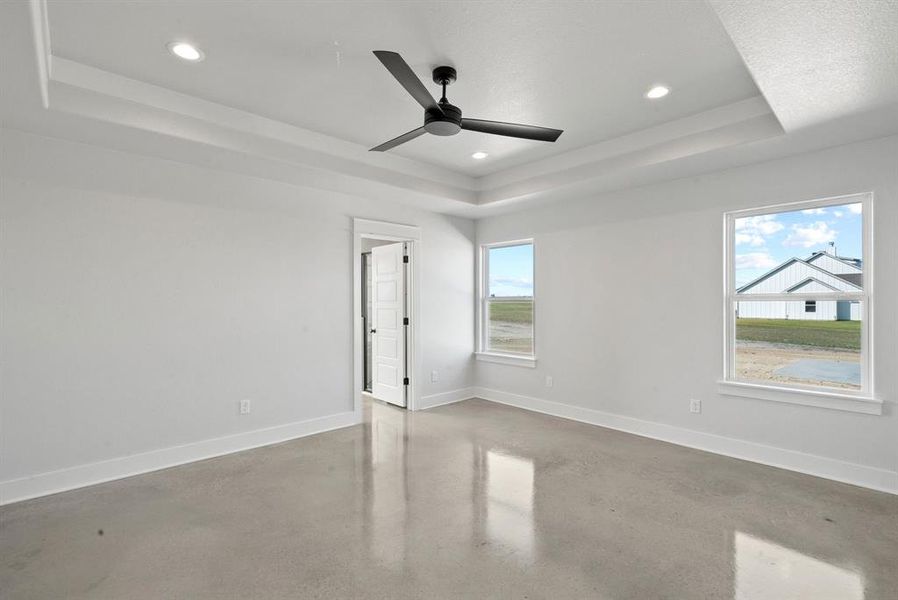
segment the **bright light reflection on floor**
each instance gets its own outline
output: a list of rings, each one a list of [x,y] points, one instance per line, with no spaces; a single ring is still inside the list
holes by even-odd
[[[533,461],[489,451],[487,455],[488,479],[487,496],[488,500],[487,513],[487,534],[494,543],[511,548],[522,562],[529,564],[533,562],[534,540],[533,509],[534,474]]]
[[[408,525],[406,475],[406,453],[404,421],[389,420],[391,407],[374,404],[372,408],[371,449],[372,480],[369,495],[370,524],[369,539],[371,555],[381,566],[400,571],[407,557],[405,533]]]
[[[864,586],[861,574],[842,568],[782,546],[741,532],[736,532],[734,544],[735,584],[735,600],[742,600],[864,600]]]

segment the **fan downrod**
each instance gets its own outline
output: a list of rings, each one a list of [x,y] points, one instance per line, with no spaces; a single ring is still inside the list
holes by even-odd
[[[461,129],[461,121],[462,113],[459,108],[449,103],[446,97],[446,87],[457,80],[457,72],[453,67],[445,66],[439,66],[434,69],[432,75],[434,82],[442,86],[442,95],[439,104],[442,114],[435,111],[425,111],[425,122],[424,127],[430,134],[441,136],[449,136],[457,134]]]

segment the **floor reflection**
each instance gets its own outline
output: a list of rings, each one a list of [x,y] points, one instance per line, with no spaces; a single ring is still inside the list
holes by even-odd
[[[458,443],[441,448],[443,477],[451,483],[435,501],[452,508],[444,517],[453,520],[461,529],[454,531],[454,541],[481,540],[496,548],[499,555],[512,558],[523,565],[533,564],[535,553],[534,508],[534,466],[532,460],[461,438]],[[414,417],[404,410],[378,401],[365,399],[366,428],[364,482],[365,537],[372,558],[385,566],[399,569],[407,557],[407,531],[413,527],[427,527],[427,523],[416,523],[411,510],[416,500],[432,491],[417,484],[410,474],[410,458],[416,450],[410,447]],[[473,463],[462,457],[474,455]],[[420,445],[416,449],[423,452],[428,450]]]
[[[364,485],[368,518],[364,520],[369,549],[371,557],[384,567],[400,570],[406,558],[408,516],[408,415],[406,411],[377,401],[365,400],[367,426],[366,461],[370,466],[363,470],[367,480]]]
[[[684,487],[679,482],[693,476],[691,469],[676,480],[664,477],[665,471],[654,468],[659,455],[642,455],[629,437],[613,441],[628,448],[606,445],[604,454],[584,460],[576,452],[593,440],[587,436],[541,467],[537,457],[551,453],[544,446],[527,455],[526,445],[505,443],[511,430],[484,427],[474,406],[417,414],[382,402],[365,400],[366,425],[358,445],[361,519],[359,544],[352,547],[366,566],[392,577],[406,578],[409,573],[428,573],[433,579],[415,579],[416,586],[450,580],[477,598],[475,586],[489,585],[492,576],[482,569],[535,574],[567,589],[570,597],[632,597],[733,598],[737,600],[880,600],[881,583],[868,577],[864,563],[834,548],[824,536],[818,545],[802,545],[803,531],[795,531],[776,541],[795,542],[788,548],[760,535],[747,533],[736,517],[722,510],[717,519],[693,508],[710,502],[699,487]],[[694,578],[678,576],[698,559],[703,566]],[[566,442],[559,437],[550,448],[554,452]],[[661,499],[634,490],[663,493]],[[410,597],[429,597],[421,588]],[[706,480],[720,486],[722,475]],[[474,416],[456,417],[465,408]],[[707,540],[719,540],[719,546],[706,546]],[[617,455],[629,466],[616,466]],[[531,418],[514,413],[501,417]]]
[[[521,561],[529,564],[533,562],[534,554],[534,522],[533,518],[534,472],[533,461],[488,450],[486,456],[486,533],[492,543],[511,549]]]
[[[864,600],[864,583],[861,575],[851,570],[837,566],[766,540],[737,531],[734,538],[735,586],[735,600],[801,600],[805,599],[824,600]]]
[[[898,497],[475,400],[418,412],[366,400],[366,423],[241,453],[0,508],[0,595],[4,600],[44,598],[306,598],[418,600],[501,598],[626,600],[898,600]]]

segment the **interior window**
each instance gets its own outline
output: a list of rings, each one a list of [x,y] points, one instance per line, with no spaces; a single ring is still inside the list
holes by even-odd
[[[864,254],[867,235],[864,213],[870,197],[863,195],[838,200],[770,208],[759,211],[742,211],[728,215],[729,246],[728,255],[727,380],[788,387],[835,388],[840,391],[857,392],[867,391],[870,359],[864,331],[868,325],[867,265],[870,258]]]
[[[483,286],[484,294],[481,304],[483,331],[481,346],[482,351],[509,354],[534,355],[534,337],[533,318],[534,314],[533,243],[528,241],[483,246]]]

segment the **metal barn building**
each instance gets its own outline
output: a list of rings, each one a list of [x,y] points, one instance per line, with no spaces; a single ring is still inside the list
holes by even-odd
[[[861,259],[839,257],[822,251],[813,253],[808,259],[793,258],[751,282],[737,289],[738,294],[765,294],[831,292],[835,291],[850,292],[862,292],[863,279]],[[861,320],[860,303],[852,301],[820,300],[801,300],[797,301],[777,301],[737,302],[737,317],[744,318],[819,320]]]

